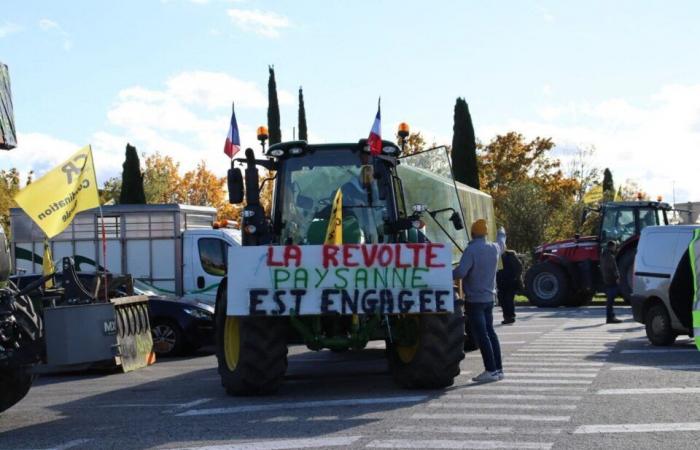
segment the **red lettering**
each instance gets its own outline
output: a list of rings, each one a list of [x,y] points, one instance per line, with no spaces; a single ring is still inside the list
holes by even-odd
[[[445,264],[441,263],[439,264],[434,261],[439,255],[435,252],[436,248],[443,248],[445,245],[438,243],[428,243],[426,251],[426,267],[432,268],[445,267]]]
[[[406,268],[410,267],[410,263],[403,263],[401,262],[402,246],[401,244],[396,244],[395,246],[396,258],[395,266],[398,268]]]
[[[367,246],[369,245],[365,245],[361,247],[365,267],[371,267],[374,263],[377,256],[378,248],[376,245]]]
[[[354,255],[351,252],[351,250],[357,250],[360,246],[357,244],[343,244],[343,265],[346,267],[356,267],[360,264],[352,259]]]
[[[337,259],[337,255],[340,250],[340,247],[333,245],[323,245],[323,267],[328,268],[332,260],[333,267],[337,267],[339,264]]]
[[[419,267],[421,250],[425,248],[425,244],[413,243],[408,243],[404,245],[410,249],[411,249],[413,253],[412,264],[413,267]]]
[[[392,262],[393,256],[392,247],[389,245],[381,245],[379,249],[378,258],[378,262],[381,267],[386,267]]]
[[[284,262],[282,261],[275,261],[274,258],[275,248],[274,246],[270,246],[268,247],[267,256],[267,265],[271,267],[279,267],[284,266]]]
[[[289,267],[291,259],[295,262],[295,267],[299,267],[301,265],[301,261],[302,251],[300,246],[296,245],[289,245],[285,247],[284,258],[285,266]]]

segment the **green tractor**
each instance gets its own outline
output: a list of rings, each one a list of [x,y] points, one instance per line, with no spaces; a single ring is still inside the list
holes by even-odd
[[[463,211],[444,147],[404,158],[398,145],[384,140],[381,154],[371,155],[365,139],[357,143],[312,145],[299,141],[276,144],[264,151],[266,158],[257,160],[252,149],[247,149],[244,158],[234,160],[228,175],[229,201],[234,204],[246,203],[242,215],[242,247],[229,247],[227,275],[218,289],[216,304],[217,356],[222,385],[230,395],[258,395],[274,392],[282,383],[287,367],[287,350],[289,344],[304,344],[311,350],[329,349],[338,352],[363,349],[370,340],[385,340],[390,369],[396,384],[406,388],[442,388],[452,385],[464,357],[465,329],[463,302],[455,296],[450,271],[468,240],[463,224]],[[268,217],[260,203],[260,191],[272,182],[272,206]],[[258,166],[271,174],[260,186]],[[244,173],[235,164],[245,165]]]

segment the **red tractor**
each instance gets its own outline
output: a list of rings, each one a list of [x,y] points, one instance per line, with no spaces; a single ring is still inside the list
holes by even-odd
[[[531,303],[539,307],[581,306],[590,302],[594,294],[602,291],[603,286],[599,266],[599,257],[602,246],[611,240],[618,242],[617,264],[621,275],[620,292],[624,299],[628,302],[631,291],[633,264],[641,230],[647,226],[668,225],[668,212],[673,209],[667,203],[647,201],[604,202],[598,208],[585,210],[581,226],[589,223],[589,228],[594,228],[597,235],[581,237],[577,234],[574,238],[540,245],[534,251],[533,264],[524,277],[526,294]]]

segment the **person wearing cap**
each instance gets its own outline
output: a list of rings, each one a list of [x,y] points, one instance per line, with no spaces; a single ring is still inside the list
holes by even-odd
[[[453,271],[453,279],[462,279],[466,300],[466,311],[474,337],[478,342],[485,368],[484,372],[472,379],[477,382],[497,381],[504,378],[499,341],[493,326],[493,311],[496,295],[496,275],[499,257],[505,252],[506,234],[502,226],[498,231],[496,243],[487,241],[488,227],[485,220],[480,219],[471,224],[471,239],[460,260],[459,264]]]
[[[607,300],[606,301],[606,323],[611,324],[622,322],[615,317],[614,308],[614,302],[618,293],[619,273],[615,255],[616,243],[612,240],[607,242],[606,246],[601,253],[600,260],[600,268]]]

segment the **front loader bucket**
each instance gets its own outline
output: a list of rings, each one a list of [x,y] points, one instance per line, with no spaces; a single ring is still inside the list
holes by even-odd
[[[148,313],[148,298],[144,296],[133,296],[113,299],[109,300],[115,308],[117,347],[117,361],[121,366],[123,371],[127,372],[145,367],[155,362],[155,355],[152,348],[153,344]]]

